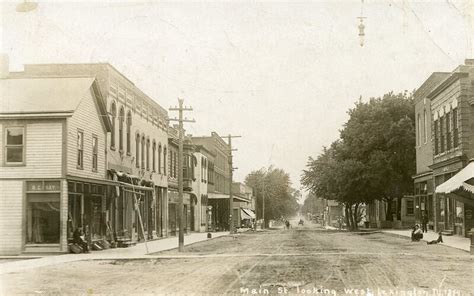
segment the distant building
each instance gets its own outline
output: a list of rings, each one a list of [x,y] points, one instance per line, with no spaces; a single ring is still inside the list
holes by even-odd
[[[235,182],[232,184],[233,202],[233,218],[235,227],[251,227],[255,221],[256,217],[255,212],[255,198],[253,195],[253,191],[252,187],[246,185],[240,182]]]
[[[229,230],[229,219],[230,215],[229,206],[230,179],[229,170],[229,161],[228,156],[230,152],[229,145],[216,133],[212,131],[211,136],[203,137],[192,137],[193,144],[201,146],[212,155],[213,161],[209,161],[208,166],[209,172],[214,172],[209,174],[208,191],[208,207],[210,215],[211,224],[210,227],[213,230]]]

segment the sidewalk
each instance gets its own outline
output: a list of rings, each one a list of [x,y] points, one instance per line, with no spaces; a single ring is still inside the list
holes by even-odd
[[[0,263],[0,274],[15,272],[28,269],[64,263],[86,260],[95,260],[128,259],[144,258],[147,254],[145,243],[140,243],[133,247],[109,249],[101,251],[93,251],[87,254],[70,254],[50,255],[39,258],[13,261],[8,261],[4,263]],[[150,241],[147,243],[148,249],[148,254],[177,248],[178,244],[178,237],[171,237]],[[193,233],[184,237],[184,244],[187,245],[207,240],[207,233]],[[212,234],[212,238],[215,238],[228,235],[230,232],[217,232]],[[10,259],[22,259],[26,256],[11,256]]]
[[[459,249],[470,252],[470,240],[471,239],[454,235],[452,236],[443,236],[443,243],[439,244]],[[386,229],[382,229],[381,232],[401,236],[411,238],[411,230],[402,230]],[[438,233],[432,231],[424,234],[423,233],[423,237],[422,241],[426,242],[429,241],[436,240],[438,237]]]

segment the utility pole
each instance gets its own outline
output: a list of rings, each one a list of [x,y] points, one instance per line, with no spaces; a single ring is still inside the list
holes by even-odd
[[[179,107],[172,107],[168,109],[171,111],[179,111],[179,118],[169,119],[171,121],[175,121],[179,122],[179,140],[178,163],[178,198],[179,202],[178,207],[178,213],[179,235],[179,252],[184,252],[184,218],[185,213],[183,213],[184,209],[183,202],[183,141],[184,135],[183,122],[189,122],[194,123],[196,120],[192,119],[183,118],[183,111],[193,111],[192,107],[183,107],[184,99],[178,99]]]
[[[266,228],[265,221],[265,182],[263,178],[262,195],[262,200],[263,198],[262,203],[263,203],[262,212],[262,218],[263,222],[262,227],[264,229]]]
[[[228,141],[229,151],[228,159],[229,167],[229,229],[230,233],[234,233],[233,214],[233,195],[232,191],[233,177],[233,170],[237,168],[233,168],[232,151],[237,151],[237,149],[232,149],[232,138],[239,138],[242,136],[233,136],[229,134],[227,137]]]

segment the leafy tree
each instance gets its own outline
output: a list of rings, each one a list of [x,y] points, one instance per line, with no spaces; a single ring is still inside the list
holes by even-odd
[[[414,102],[412,96],[406,92],[397,94],[391,92],[380,98],[373,98],[367,103],[358,102],[355,108],[349,110],[350,117],[341,133],[341,139],[343,143],[343,158],[356,160],[362,162],[368,166],[367,176],[373,189],[373,198],[387,201],[387,218],[391,221],[391,206],[394,199],[401,200],[404,194],[412,192],[413,181],[411,177],[415,172],[415,124]],[[400,219],[400,208],[396,209],[398,219]]]
[[[244,183],[254,189],[254,194],[257,200],[257,215],[258,219],[262,219],[263,201],[263,196],[265,199],[265,220],[267,224],[269,220],[272,220],[292,216],[296,214],[299,208],[297,200],[300,194],[298,190],[292,189],[289,174],[284,171],[284,170],[271,167],[267,170],[263,169],[251,172],[246,178]]]
[[[391,219],[391,202],[395,199],[400,199],[403,195],[412,191],[413,184],[411,177],[415,171],[415,153],[414,104],[412,96],[406,93],[395,94],[391,92],[380,98],[372,98],[366,103],[359,101],[354,108],[348,111],[350,117],[340,134],[340,139],[332,143],[331,148],[324,148],[322,153],[315,159],[309,157],[307,169],[303,171],[301,181],[304,186],[319,197],[338,201],[345,205],[347,223],[351,229],[356,229],[360,218],[359,207],[361,203],[368,203],[375,199],[387,201],[387,218]]]

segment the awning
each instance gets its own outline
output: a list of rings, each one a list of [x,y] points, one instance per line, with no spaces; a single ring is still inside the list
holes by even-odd
[[[467,191],[474,194],[474,185],[468,184],[469,180],[474,178],[474,161],[471,161],[469,164],[448,180],[435,188],[435,193],[442,193],[446,194],[453,193],[458,190],[462,190]]]
[[[251,219],[255,219],[256,217],[254,212],[252,211],[254,210],[248,209],[241,209],[249,216],[250,216]]]
[[[246,211],[243,210],[245,209],[241,209],[241,218],[242,220],[247,219],[252,219],[250,215],[248,215]]]
[[[214,193],[208,193],[208,199],[228,199],[231,197],[227,194],[219,193],[212,192]],[[233,200],[236,201],[249,202],[249,200],[245,199],[235,195],[233,195]]]

